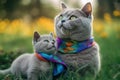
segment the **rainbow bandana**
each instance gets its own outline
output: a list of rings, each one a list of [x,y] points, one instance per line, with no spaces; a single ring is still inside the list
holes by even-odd
[[[54,77],[58,76],[62,73],[66,71],[67,67],[65,63],[58,57],[54,55],[42,52],[36,52],[35,55],[38,59],[46,62],[50,62],[54,63],[53,75]]]
[[[57,44],[58,46],[57,47],[59,52],[66,54],[72,54],[80,52],[93,46],[95,43],[93,38],[91,38],[87,40],[80,42],[81,41],[77,41],[73,40],[75,41],[67,39],[65,40],[62,39],[57,37]]]

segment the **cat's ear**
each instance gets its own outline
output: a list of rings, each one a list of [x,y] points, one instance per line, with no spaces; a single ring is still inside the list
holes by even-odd
[[[63,12],[65,9],[67,9],[67,7],[65,3],[61,2],[61,7]]]
[[[53,36],[53,33],[51,32],[50,31],[50,36],[54,37]]]
[[[34,42],[37,42],[40,37],[40,35],[36,30],[34,33],[34,37],[33,38]]]
[[[88,16],[91,15],[92,11],[92,6],[90,2],[89,1],[86,5],[85,3],[85,7],[84,5],[81,10]]]

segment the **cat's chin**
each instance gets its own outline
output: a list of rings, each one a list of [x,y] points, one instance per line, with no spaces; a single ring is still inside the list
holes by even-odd
[[[62,35],[69,35],[69,34],[68,30],[64,27],[62,26],[60,30]]]
[[[60,30],[63,35],[65,35],[65,31],[64,33],[62,26]]]

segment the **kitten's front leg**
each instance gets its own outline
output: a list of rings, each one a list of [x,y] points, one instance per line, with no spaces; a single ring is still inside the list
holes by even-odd
[[[33,72],[29,72],[27,76],[29,78],[26,80],[38,80],[38,74]]]

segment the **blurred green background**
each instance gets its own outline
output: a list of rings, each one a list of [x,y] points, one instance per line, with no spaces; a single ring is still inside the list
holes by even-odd
[[[13,60],[20,55],[26,52],[33,52],[32,44],[32,40],[33,32],[36,30],[40,32],[40,34],[47,34],[51,32],[54,32],[54,18],[60,11],[60,5],[61,1],[63,1],[70,7],[79,8],[87,2],[91,1],[93,5],[93,13],[94,17],[93,26],[95,40],[99,43],[100,46],[101,58],[102,67],[100,72],[96,80],[120,80],[120,0],[71,0],[0,0],[0,69],[4,69],[8,68]],[[5,77],[1,76],[0,75],[0,80],[13,80],[12,78],[6,75]]]

